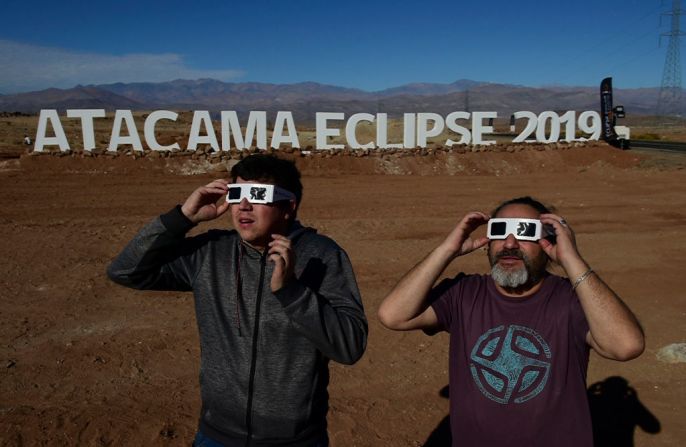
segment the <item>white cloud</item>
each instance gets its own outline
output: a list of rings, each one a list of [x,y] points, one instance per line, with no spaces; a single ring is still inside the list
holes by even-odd
[[[209,78],[227,81],[243,76],[244,72],[232,69],[218,70],[204,70],[188,67],[181,56],[177,54],[128,54],[120,56],[103,54],[78,52],[66,49],[38,46],[0,39],[0,93],[6,94],[38,90],[52,87],[61,88],[70,88],[80,84],[102,84],[120,82],[162,82],[177,79],[190,79]]]

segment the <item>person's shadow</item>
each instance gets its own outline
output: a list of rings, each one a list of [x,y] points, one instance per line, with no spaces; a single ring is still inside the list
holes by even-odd
[[[593,426],[594,447],[634,447],[634,431],[637,426],[647,433],[655,434],[660,432],[661,426],[659,421],[639,400],[636,392],[623,377],[613,376],[589,386],[587,392]],[[451,445],[452,441],[449,415],[446,415],[440,422],[424,443],[424,447],[446,447]],[[439,393],[443,398],[449,398],[449,388],[447,384]]]
[[[448,414],[441,421],[431,434],[429,436],[423,445],[425,447],[449,447],[452,443],[452,439],[450,425],[450,418]],[[439,391],[439,395],[445,398],[449,398],[449,386],[447,385]]]
[[[661,427],[659,421],[639,400],[636,392],[623,377],[615,376],[607,378],[603,381],[592,384],[587,391],[593,426],[594,447],[634,447],[634,431],[637,426],[647,433],[655,434],[660,432]]]

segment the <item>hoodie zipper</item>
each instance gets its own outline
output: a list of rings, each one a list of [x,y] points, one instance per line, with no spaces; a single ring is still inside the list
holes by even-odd
[[[248,396],[246,412],[246,426],[247,430],[246,447],[250,445],[252,436],[252,410],[254,387],[256,368],[259,326],[261,305],[264,275],[266,264],[266,255],[262,253],[260,263],[260,271],[257,295],[256,300],[256,308],[255,313],[252,346],[251,362],[249,380]]]

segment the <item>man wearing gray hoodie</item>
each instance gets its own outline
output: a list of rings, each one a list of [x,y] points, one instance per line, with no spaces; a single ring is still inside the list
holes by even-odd
[[[354,364],[365,351],[368,329],[359,290],[347,255],[333,240],[301,225],[295,218],[302,196],[301,176],[294,163],[269,155],[260,154],[247,157],[233,167],[230,181],[219,179],[195,190],[183,204],[156,218],[142,229],[109,266],[108,277],[122,285],[138,289],[193,291],[201,347],[200,382],[202,405],[195,445],[258,446],[328,446],[326,418],[328,407],[329,359],[345,364]],[[216,219],[227,212],[231,215],[234,230],[216,229],[191,238],[185,234],[200,222]]]

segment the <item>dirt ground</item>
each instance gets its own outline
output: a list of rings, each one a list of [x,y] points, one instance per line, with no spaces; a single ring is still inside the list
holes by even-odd
[[[528,193],[554,206],[574,227],[582,255],[636,312],[647,333],[647,349],[639,359],[623,364],[592,356],[587,385],[602,382],[599,408],[610,408],[601,424],[614,429],[615,445],[658,446],[686,446],[686,363],[668,364],[656,360],[657,351],[668,344],[686,341],[686,297],[683,265],[686,242],[686,155],[618,150],[601,144],[580,148],[417,156],[297,158],[304,176],[305,196],[299,215],[303,222],[336,239],[348,252],[356,272],[370,324],[368,350],[356,366],[331,365],[330,433],[333,447],[445,445],[448,336],[429,337],[419,333],[395,333],[382,328],[375,317],[379,303],[401,275],[438,244],[462,215],[471,210],[489,211],[502,200]],[[199,407],[198,370],[199,350],[191,295],[183,293],[137,292],[110,283],[104,273],[107,264],[144,223],[183,200],[193,189],[220,174],[181,175],[168,159],[25,157],[0,161],[2,252],[0,268],[0,445],[37,445],[189,445],[195,431]],[[447,273],[487,271],[486,254],[474,253],[453,263]],[[199,228],[230,225],[228,218]]]

